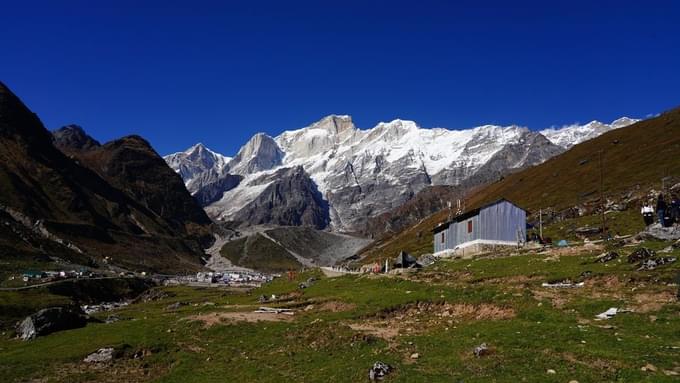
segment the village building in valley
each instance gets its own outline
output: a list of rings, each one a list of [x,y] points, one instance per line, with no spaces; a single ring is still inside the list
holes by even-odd
[[[447,222],[442,223],[433,229],[434,235],[434,255],[439,256],[446,255],[469,256],[489,250],[497,246],[519,246],[524,244],[526,236],[526,211],[505,198],[462,213]]]

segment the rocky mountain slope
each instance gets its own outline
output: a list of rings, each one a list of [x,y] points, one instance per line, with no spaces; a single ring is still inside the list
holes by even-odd
[[[137,137],[130,137],[103,145],[90,138],[79,128],[71,126],[50,134],[35,115],[4,85],[0,83],[0,208],[2,257],[22,258],[56,256],[79,263],[90,262],[101,263],[106,256],[117,265],[134,269],[172,271],[198,269],[203,261],[202,241],[206,240],[211,222],[185,189],[180,177],[170,169],[145,141]],[[65,155],[54,144],[64,149]]]
[[[582,126],[577,125],[535,132],[516,126],[506,127],[487,125],[465,130],[422,129],[414,121],[396,120],[365,130],[356,128],[350,116],[331,115],[305,128],[285,132],[274,138],[261,133],[256,135],[228,163],[205,167],[206,159],[218,156],[206,149],[210,155],[193,157],[186,154],[195,152],[195,148],[164,158],[183,178],[213,218],[245,224],[295,222],[310,223],[300,217],[325,206],[316,198],[318,189],[327,210],[328,226],[336,231],[366,232],[369,219],[402,205],[426,187],[436,185],[450,185],[468,188],[495,181],[508,174],[543,162],[578,143],[636,121],[625,117],[607,125],[594,121]],[[281,171],[300,167],[311,181],[303,204],[299,196],[279,191],[273,199],[270,188],[272,176],[279,179],[300,173]],[[313,219],[311,225],[318,227],[323,224],[323,219]],[[284,215],[261,211],[274,207]],[[237,183],[235,179],[225,182],[227,176],[244,178]],[[279,182],[290,184],[294,180],[286,179]]]

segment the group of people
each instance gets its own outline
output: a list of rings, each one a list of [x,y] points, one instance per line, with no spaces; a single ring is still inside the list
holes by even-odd
[[[663,194],[659,194],[656,204],[656,215],[658,218],[658,222],[664,227],[671,227],[676,224],[680,224],[680,201],[677,195],[672,196],[669,202],[666,201]],[[645,202],[641,210],[642,215],[646,226],[652,225],[655,221],[655,210],[649,202]]]

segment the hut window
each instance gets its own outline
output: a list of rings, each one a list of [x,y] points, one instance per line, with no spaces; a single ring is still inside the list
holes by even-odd
[[[467,223],[467,231],[468,233],[472,233],[473,229],[473,225],[471,220],[470,219]]]
[[[445,232],[442,232],[441,237],[441,243],[445,243]]]

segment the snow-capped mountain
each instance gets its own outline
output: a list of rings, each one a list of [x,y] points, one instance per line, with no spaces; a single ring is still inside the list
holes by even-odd
[[[507,173],[540,163],[576,144],[611,130],[631,124],[638,120],[623,118],[607,125],[597,122],[535,132],[523,127],[487,125],[463,130],[450,130],[441,128],[423,129],[414,122],[400,119],[381,123],[370,129],[358,129],[347,115],[330,115],[307,127],[285,132],[274,138],[260,132],[242,147],[233,159],[211,166],[200,156],[186,154],[195,152],[196,148],[166,158],[170,165],[182,175],[190,189],[203,203],[209,215],[218,219],[245,223],[310,224],[318,227],[328,220],[320,210],[326,209],[331,228],[346,231],[358,230],[371,217],[401,205],[426,186],[443,184],[470,186],[492,181]],[[204,198],[206,187],[211,198]],[[205,152],[220,156],[203,148]],[[263,209],[276,214],[263,213]],[[305,213],[307,220],[300,218]]]
[[[627,126],[639,121],[639,119],[633,119],[626,117],[622,117],[609,124],[605,124],[598,121],[592,121],[584,125],[575,124],[559,128],[551,128],[540,131],[544,136],[557,145],[567,149],[574,145],[596,137],[608,131]]]
[[[231,158],[224,156],[209,149],[200,142],[185,151],[171,154],[163,157],[170,167],[182,177],[188,190],[193,194],[205,184],[215,180],[224,175],[228,164]]]

